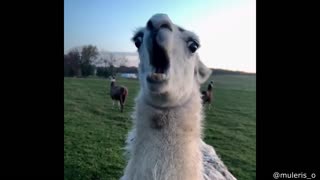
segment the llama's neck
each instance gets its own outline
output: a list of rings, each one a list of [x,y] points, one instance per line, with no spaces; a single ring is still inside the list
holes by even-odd
[[[202,110],[200,94],[198,90],[195,90],[190,96],[183,104],[176,107],[164,108],[159,108],[151,105],[142,99],[142,98],[137,100],[136,113],[138,118],[136,122],[137,129],[141,129],[143,130],[150,129],[151,131],[155,131],[159,134],[170,133],[168,134],[164,134],[170,137],[173,135],[177,136],[181,136],[185,137],[189,135],[193,135],[198,138],[199,138],[201,134],[201,130]]]
[[[202,155],[200,150],[201,130],[201,126],[202,114],[200,94],[198,90],[195,90],[192,94],[191,98],[184,104],[178,107],[166,109],[157,109],[142,101],[137,100],[136,115],[137,119],[135,120],[136,126],[136,133],[135,146],[133,149],[133,156],[132,163],[135,163],[140,169],[135,170],[138,179],[150,172],[155,179],[196,179],[194,180],[202,179],[202,173],[203,169],[202,164]],[[148,178],[153,179],[148,174]]]
[[[207,88],[208,92],[211,92],[213,87],[212,86],[211,84],[207,86],[209,87]]]
[[[113,80],[110,85],[112,87],[116,86],[115,85],[115,82]]]

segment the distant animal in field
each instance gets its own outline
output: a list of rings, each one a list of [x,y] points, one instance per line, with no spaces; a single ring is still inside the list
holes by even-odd
[[[115,77],[112,77],[111,79],[110,90],[110,94],[111,98],[113,101],[113,108],[115,104],[118,100],[119,109],[120,107],[121,112],[123,112],[124,106],[126,100],[128,95],[128,91],[127,87],[123,86],[120,86],[116,85],[116,81]]]
[[[211,106],[213,98],[213,81],[211,81],[208,85],[207,89],[206,91],[202,91],[202,97],[201,95],[202,101],[202,103],[203,105],[208,104],[210,110],[211,108]]]

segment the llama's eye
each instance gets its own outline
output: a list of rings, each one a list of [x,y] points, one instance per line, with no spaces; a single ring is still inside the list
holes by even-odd
[[[191,52],[193,53],[198,49],[199,45],[194,41],[189,41],[188,43],[188,47]]]
[[[142,41],[142,37],[140,36],[138,37],[136,37],[134,41],[136,47],[139,49],[140,45],[141,47]]]

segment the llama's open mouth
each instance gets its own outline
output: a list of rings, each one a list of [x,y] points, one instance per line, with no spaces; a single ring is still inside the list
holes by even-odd
[[[147,81],[150,83],[161,83],[167,80],[168,80],[168,76],[169,62],[169,57],[167,51],[163,48],[159,46],[157,42],[154,41],[152,51],[148,52],[150,53],[150,63],[152,67],[152,71],[147,77]]]

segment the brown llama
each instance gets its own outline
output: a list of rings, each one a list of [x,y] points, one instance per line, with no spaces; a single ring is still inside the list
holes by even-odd
[[[213,81],[211,81],[208,86],[206,91],[202,91],[202,103],[203,105],[208,104],[210,110],[211,107],[211,105],[213,98],[213,93],[212,95],[213,87]]]
[[[115,84],[115,80],[116,81],[114,77],[112,77],[110,87],[110,94],[111,98],[113,101],[113,108],[116,100],[117,102],[118,100],[119,107],[121,111],[122,112],[123,112],[125,101],[128,95],[128,89],[124,86],[118,86]],[[121,109],[120,107],[121,105]]]

